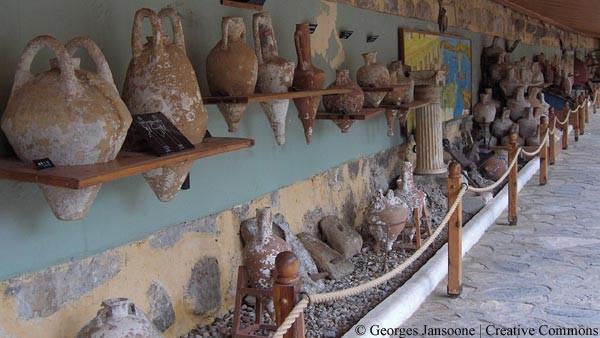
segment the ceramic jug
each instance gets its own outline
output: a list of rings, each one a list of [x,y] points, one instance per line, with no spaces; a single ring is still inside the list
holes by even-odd
[[[491,131],[493,136],[497,138],[497,140],[501,140],[507,135],[511,128],[513,124],[512,120],[510,118],[510,109],[504,108],[501,118],[497,119],[493,122]]]
[[[365,100],[364,94],[360,86],[359,86],[351,80],[349,70],[336,70],[336,80],[327,88],[332,89],[352,89],[352,93],[344,94],[329,95],[323,97],[323,105],[328,113],[335,114],[359,114],[362,108]],[[345,134],[355,120],[345,119],[332,120],[340,129]]]
[[[531,108],[532,107],[526,107],[524,115],[518,122],[519,130],[519,137],[523,140],[525,145],[534,146],[539,144],[539,140],[537,135],[540,122],[538,118],[535,117]]]
[[[115,159],[123,143],[132,119],[115,86],[110,69],[103,54],[94,42],[87,37],[74,38],[64,46],[52,36],[38,36],[29,42],[22,53],[18,62],[13,87],[1,123],[2,129],[20,160],[30,163],[36,159],[48,158],[57,166],[87,165],[106,162]],[[102,185],[98,185],[76,190],[39,184],[40,188],[56,217],[62,220],[76,220],[85,217]],[[31,73],[30,66],[34,58],[44,47],[50,49],[56,57],[50,70],[35,74]],[[78,59],[72,59],[72,55],[79,48],[85,49],[96,66],[96,72],[80,69]]]
[[[299,91],[318,90],[323,89],[325,78],[325,72],[312,64],[309,23],[296,24],[295,39],[295,44],[298,60],[294,75],[293,84],[293,89]],[[321,101],[321,96],[316,96],[312,97],[298,98],[293,100],[298,111],[299,117],[303,125],[306,142],[310,143],[312,138],[314,121]]]
[[[532,81],[531,86],[542,87],[544,84],[544,76],[542,72],[541,66],[539,62],[534,62],[532,65]]]
[[[206,132],[208,115],[204,107],[195,72],[187,56],[181,22],[177,12],[171,8],[164,8],[157,15],[154,11],[145,8],[136,11],[132,32],[132,58],[127,70],[123,94],[123,98],[133,115],[139,115],[160,112],[164,115],[194,144],[202,143]],[[164,202],[169,201],[175,197],[193,165],[193,161],[185,161],[179,164],[166,166],[146,172],[143,176],[159,199]],[[152,35],[144,45],[141,40],[142,23],[146,18],[150,21],[153,31]],[[169,42],[163,31],[161,20],[165,18],[170,19],[174,38]]]
[[[389,190],[385,195],[380,189],[370,203],[367,210],[366,221],[368,225],[369,232],[375,240],[375,251],[391,251],[394,243],[399,235],[405,227],[409,217],[409,210],[407,204],[395,195],[393,190]]]
[[[508,100],[507,107],[512,111],[510,116],[512,121],[517,122],[524,114],[525,109],[531,106],[530,102],[526,100],[524,95],[525,91],[525,87],[519,86],[517,88],[515,97]]]
[[[223,17],[222,22],[222,38],[210,52],[206,62],[207,79],[211,95],[216,96],[247,96],[253,94],[257,83],[258,71],[258,61],[254,52],[246,43],[246,28],[242,17]],[[240,121],[248,104],[219,104],[218,108],[226,120],[230,132],[237,132]]]
[[[129,337],[160,338],[164,337],[140,309],[131,301],[125,298],[117,298],[103,301],[102,308],[98,311],[97,316],[78,332],[76,338],[125,338]]]
[[[516,76],[514,67],[509,67],[506,78],[505,78],[500,82],[500,86],[501,88],[505,98],[512,98],[516,93],[517,88],[520,86],[520,83]]]
[[[257,89],[262,93],[286,93],[292,85],[295,63],[278,56],[278,48],[273,29],[271,17],[267,12],[253,14],[253,31],[256,53],[259,67],[258,72]],[[277,144],[282,145],[285,143],[285,137],[286,119],[289,103],[289,99],[283,100],[275,100],[268,102],[261,102],[261,105],[269,121],[274,132]]]
[[[403,85],[400,87],[396,87],[386,95],[383,101],[386,105],[400,106],[402,104],[408,104],[414,102],[414,80],[411,78],[406,76],[406,68],[401,61],[393,61],[388,65],[388,69],[391,79],[391,84],[396,86]]]
[[[402,166],[401,175],[396,181],[398,189],[395,192],[396,196],[399,198],[408,206],[409,214],[412,214],[412,210],[417,209],[419,210],[419,218],[429,218],[429,210],[427,206],[427,196],[425,192],[417,188],[418,187],[414,184],[413,171],[414,171],[412,163],[408,161],[405,161]],[[413,218],[409,216],[408,222],[413,223]]]
[[[544,105],[538,98],[539,95],[541,91],[541,88],[531,86],[533,87],[529,87],[527,100],[528,100],[533,110],[534,109],[539,106],[542,110],[544,109]]]
[[[490,102],[494,103],[496,114],[500,113],[502,111],[501,108],[502,107],[501,102],[495,99],[493,93],[492,88],[485,88],[485,95],[486,93],[489,97]]]
[[[272,211],[270,207],[265,208],[256,209],[256,222],[248,222],[244,223],[246,228],[241,229],[243,238],[247,240],[242,252],[244,265],[246,266],[250,283],[253,288],[271,288],[273,283],[273,277],[271,273],[275,268],[275,259],[278,254],[285,251],[291,251],[290,245],[272,232],[273,223]]]
[[[487,93],[482,93],[484,94],[480,94],[480,101],[475,105],[473,109],[474,113],[474,120],[476,123],[483,124],[483,123],[488,124],[493,122],[495,118],[496,112],[496,108],[494,104],[491,100],[491,95]]]
[[[357,72],[357,81],[359,85],[364,88],[377,88],[388,87],[391,82],[390,71],[383,65],[376,62],[377,52],[371,52],[362,54],[364,61],[364,65],[359,68]],[[387,91],[375,92],[368,91],[364,93],[366,104],[372,107],[378,107],[387,94]]]

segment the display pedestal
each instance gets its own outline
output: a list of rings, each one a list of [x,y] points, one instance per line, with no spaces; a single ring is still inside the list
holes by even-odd
[[[424,175],[441,174],[446,172],[446,167],[443,160],[443,112],[441,108],[441,87],[432,85],[423,85],[415,87],[415,99],[430,102],[426,106],[415,109],[416,135],[415,139],[416,143],[417,162],[415,174]]]

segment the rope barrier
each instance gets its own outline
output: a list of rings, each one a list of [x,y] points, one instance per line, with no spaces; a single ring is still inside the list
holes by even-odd
[[[528,152],[523,149],[522,150],[521,152],[525,155],[528,156],[533,157],[539,154],[542,149],[543,149],[544,145],[546,145],[548,141],[548,131],[546,131],[546,133],[544,137],[544,140],[534,152]]]
[[[397,267],[381,276],[363,284],[354,287],[326,293],[306,295],[303,295],[302,298],[291,311],[279,327],[271,338],[282,338],[296,321],[309,304],[315,304],[338,300],[359,294],[370,289],[381,285],[400,274],[420,257],[433,243],[442,232],[456,210],[468,188],[468,184],[464,184],[459,192],[455,201],[450,208],[438,227],[434,232],[413,255]]]
[[[516,165],[518,161],[519,155],[523,150],[521,147],[517,152],[517,154],[510,164],[508,168],[501,178],[500,178],[494,183],[486,187],[482,188],[472,187],[473,186],[468,186],[468,191],[469,191],[477,193],[481,193],[491,191],[497,187],[502,183],[503,183],[510,173],[511,169]]]

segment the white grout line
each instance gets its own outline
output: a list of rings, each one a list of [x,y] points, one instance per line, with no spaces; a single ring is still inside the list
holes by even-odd
[[[447,274],[448,268],[448,252],[447,243],[436,252],[436,254],[424,265],[402,286],[373,309],[347,332],[342,337],[347,338],[382,337],[381,335],[374,335],[369,332],[370,327],[377,325],[381,328],[398,328],[416,311]],[[478,242],[485,232],[495,221],[508,206],[508,186],[505,186],[489,203],[468,222],[464,225],[463,240],[463,255]],[[519,171],[518,178],[518,190],[520,191],[539,170],[539,159],[532,160]],[[356,329],[359,325],[367,330],[360,336],[356,331],[364,332]]]

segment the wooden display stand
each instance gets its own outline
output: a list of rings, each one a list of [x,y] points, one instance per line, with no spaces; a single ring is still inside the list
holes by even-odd
[[[239,266],[235,302],[232,330],[232,338],[264,338],[269,336],[260,335],[255,332],[262,330],[275,331],[278,327],[273,324],[269,324],[262,322],[263,316],[263,305],[264,301],[273,299],[273,289],[259,289],[249,287],[247,271],[245,266]],[[243,328],[241,326],[241,314],[243,299],[248,295],[256,297],[255,314],[255,323]]]

